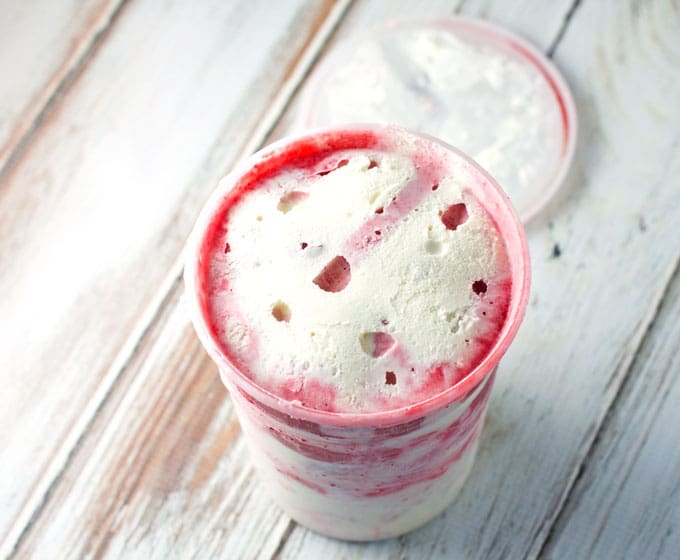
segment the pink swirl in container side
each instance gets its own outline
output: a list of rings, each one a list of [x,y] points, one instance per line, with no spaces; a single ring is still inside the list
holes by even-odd
[[[277,501],[285,504],[289,514],[302,524],[327,535],[354,540],[375,540],[397,535],[421,525],[443,510],[460,490],[472,466],[495,374],[490,375],[467,395],[439,410],[392,426],[371,427],[367,426],[345,427],[319,424],[301,420],[265,405],[241,388],[233,385],[228,374],[222,376],[230,391],[256,467]]]

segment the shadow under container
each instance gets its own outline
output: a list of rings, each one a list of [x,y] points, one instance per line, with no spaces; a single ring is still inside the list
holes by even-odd
[[[219,207],[221,196],[260,162],[301,142],[309,142],[314,135],[285,139],[252,156],[223,181],[201,216],[189,242],[185,278],[193,322],[201,341],[219,368],[221,377],[229,391],[256,469],[276,503],[300,524],[326,535],[347,540],[364,541],[393,537],[417,528],[435,517],[449,505],[461,488],[472,467],[498,363],[518,330],[527,303],[529,284],[529,257],[523,230],[505,195],[486,172],[457,150],[431,137],[398,129],[426,141],[436,143],[465,159],[478,176],[483,188],[475,194],[496,222],[504,239],[511,264],[512,284],[508,315],[498,338],[486,356],[470,374],[448,389],[428,399],[402,408],[370,413],[329,412],[311,409],[273,394],[260,386],[236,368],[218,342],[207,317],[206,293],[201,290],[199,271],[208,232]],[[370,125],[353,125],[314,133],[327,138],[324,146],[331,142],[334,134],[342,135],[345,149],[349,133],[391,134],[395,128]]]

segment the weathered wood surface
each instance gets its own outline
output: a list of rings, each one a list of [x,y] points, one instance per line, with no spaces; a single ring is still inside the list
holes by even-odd
[[[124,558],[228,558],[271,557],[288,525],[287,517],[272,506],[255,479],[231,404],[213,366],[197,341],[180,300],[181,286],[177,281],[162,308],[162,312],[122,374],[117,385],[82,442],[45,508],[19,549],[18,558],[35,558],[48,547],[60,558],[97,557]]]
[[[39,125],[40,118],[45,116],[57,96],[64,91],[78,72],[84,61],[103,37],[122,5],[122,0],[33,0],[21,2],[2,0],[0,4],[0,175],[10,159],[28,139],[30,132]]]
[[[0,185],[0,241],[2,245],[0,338],[5,349],[0,354],[0,450],[0,534],[11,544],[27,524],[115,380],[144,328],[144,310],[157,306],[153,298],[179,252],[198,209],[216,181],[245,146],[260,117],[296,66],[305,46],[333,10],[333,2],[299,0],[273,4],[266,2],[161,3],[141,0],[128,5],[79,76],[52,107]]]
[[[545,558],[564,558],[677,558],[680,546],[680,448],[677,444],[677,434],[680,423],[680,315],[680,271],[676,270],[672,285],[663,300],[663,306],[634,362],[616,405],[606,419],[597,444],[586,460],[573,492],[569,497],[546,549]]]
[[[641,558],[647,550],[672,559],[678,547],[678,457],[670,427],[678,423],[673,407],[678,367],[677,286],[666,290],[680,255],[678,194],[680,109],[675,101],[680,95],[680,10],[675,2],[628,3],[584,1],[553,3],[550,10],[535,2],[463,2],[462,13],[489,17],[525,34],[554,55],[576,94],[582,131],[577,162],[563,195],[528,230],[534,269],[534,290],[526,323],[501,367],[475,471],[460,497],[439,519],[403,538],[367,545],[340,543],[301,529],[271,505],[254,477],[228,397],[193,334],[181,302],[181,286],[173,269],[148,317],[148,326],[132,333],[122,355],[120,337],[100,363],[115,373],[90,379],[73,375],[90,393],[71,405],[82,413],[83,403],[90,403],[89,420],[69,443],[58,433],[53,439],[66,455],[47,488],[34,490],[35,506],[14,528],[17,558],[39,558],[48,549],[51,557],[172,558],[517,558],[543,556],[553,558],[609,558],[618,552]],[[227,138],[219,131],[185,158],[209,162],[207,172],[194,171],[191,196],[186,186],[158,213],[165,237],[137,228],[127,240],[153,238],[162,255],[153,262],[144,248],[138,261],[126,264],[126,276],[137,273],[120,305],[133,306],[154,292],[217,172],[239,152],[223,143],[234,138],[234,126]],[[255,113],[279,92],[263,123],[255,127],[256,114],[243,114],[250,124],[238,137],[239,148],[257,147],[345,7],[329,11],[313,3],[303,28],[318,39],[296,38],[297,55],[281,54],[296,67],[286,83],[278,67],[279,82],[264,84],[252,78],[247,92],[263,101],[247,110]],[[455,2],[406,3],[356,1],[341,21],[337,38],[396,14],[426,17],[449,14],[459,7]],[[123,48],[130,36],[116,42],[120,23],[100,50]],[[131,119],[135,111],[112,106],[107,118]],[[78,82],[63,104],[77,106],[82,85]],[[85,185],[70,196],[74,208],[81,207]],[[88,348],[74,322],[70,329],[80,348]],[[290,36],[294,28],[277,20],[280,37]],[[294,105],[272,135],[284,133]],[[74,109],[57,117],[65,126],[75,117]],[[109,328],[129,334],[133,321]],[[41,138],[36,138],[27,150],[40,154]],[[223,124],[232,104],[216,112]],[[81,81],[96,74],[95,59]],[[43,202],[27,201],[31,214]],[[25,219],[40,235],[40,225]],[[105,262],[121,262],[118,253]],[[171,137],[173,126],[161,130]],[[5,252],[7,235],[0,235]]]

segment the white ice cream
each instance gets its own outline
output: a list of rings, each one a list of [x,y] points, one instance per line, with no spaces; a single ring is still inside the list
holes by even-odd
[[[258,383],[286,396],[316,381],[334,391],[334,410],[375,410],[417,400],[427,391],[428,371],[438,364],[447,364],[442,371],[446,385],[454,382],[467,366],[479,340],[497,328],[493,314],[493,297],[503,298],[503,284],[509,276],[506,251],[494,224],[480,204],[465,189],[472,179],[466,166],[452,167],[437,186],[428,184],[422,198],[412,210],[394,224],[373,235],[376,243],[366,249],[358,249],[349,242],[366,222],[387,215],[390,204],[394,204],[419,177],[411,159],[399,155],[353,150],[335,154],[312,169],[287,169],[275,175],[240,200],[228,213],[228,252],[217,251],[211,264],[213,278],[226,277],[231,291],[211,296],[212,314],[223,343]],[[313,281],[334,257],[343,256],[351,267],[351,278],[344,289],[334,292],[323,290]],[[450,205],[464,203],[469,217],[454,230],[446,228],[440,216]],[[477,280],[484,280],[486,293],[476,294],[471,285]],[[336,166],[339,160],[347,163],[324,175],[318,171]],[[326,405],[317,401],[308,405],[322,408]]]

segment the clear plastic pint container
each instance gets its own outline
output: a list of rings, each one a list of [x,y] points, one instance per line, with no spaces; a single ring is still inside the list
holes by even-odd
[[[402,534],[426,523],[451,504],[472,468],[497,366],[519,328],[527,303],[530,277],[528,252],[523,229],[505,194],[482,168],[456,149],[431,137],[392,126],[353,125],[320,130],[278,141],[245,160],[223,179],[203,210],[187,245],[185,274],[186,292],[195,329],[228,388],[256,469],[274,501],[296,521],[322,534],[349,540],[375,540]],[[297,390],[275,390],[270,383],[260,382],[258,376],[224,340],[224,328],[212,311],[213,299],[229,292],[229,282],[211,272],[213,260],[230,251],[227,220],[232,207],[284,167],[317,165],[338,153],[343,157],[334,168],[353,166],[348,150],[377,150],[384,153],[413,157],[419,172],[428,174],[428,167],[448,166],[460,170],[463,189],[476,199],[491,218],[504,244],[510,268],[507,289],[507,310],[497,332],[464,374],[438,389],[406,401],[384,402],[382,408],[369,410],[339,409]],[[227,314],[241,315],[239,297],[225,296]],[[296,307],[289,316],[280,311],[272,312],[276,321],[296,320]],[[374,218],[388,224],[391,209],[380,207]],[[278,351],[273,345],[259,342],[257,356]],[[438,183],[434,184],[419,196],[431,196]],[[418,183],[409,200],[416,206]],[[362,264],[353,265],[357,278]],[[318,177],[332,172],[314,170]],[[256,340],[257,331],[247,335]],[[390,233],[385,225],[383,237]]]

